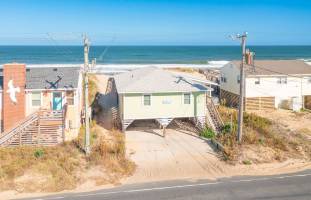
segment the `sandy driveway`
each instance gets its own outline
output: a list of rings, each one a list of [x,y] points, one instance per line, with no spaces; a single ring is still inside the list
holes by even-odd
[[[127,152],[132,160],[136,163],[137,167],[136,171],[133,176],[121,181],[126,184],[131,183],[149,182],[156,181],[186,179],[214,179],[224,177],[230,177],[240,175],[269,175],[295,172],[311,168],[311,163],[299,160],[288,160],[284,162],[278,162],[248,165],[240,164],[232,165],[225,162],[214,152],[209,144],[205,141],[190,135],[170,129],[167,130],[167,134],[165,138],[161,137],[161,130],[154,129],[146,131],[142,131],[134,130],[126,132],[126,138]]]
[[[157,133],[161,134],[161,130],[153,130],[149,132],[137,131],[126,131],[126,137],[127,153],[131,155],[131,159],[138,165],[137,170],[134,176],[130,177],[128,181],[131,182],[157,181],[171,179],[195,178],[200,178],[204,175],[212,175],[222,173],[221,167],[216,166],[221,163],[217,157],[218,156],[207,142],[200,139],[168,128],[166,138],[160,137]]]

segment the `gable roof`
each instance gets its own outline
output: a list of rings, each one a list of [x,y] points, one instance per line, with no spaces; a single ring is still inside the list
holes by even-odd
[[[197,82],[190,80],[186,78],[172,73],[166,70],[154,67],[149,67],[145,68],[136,69],[131,71],[116,75],[114,77],[115,82],[118,93],[145,93],[178,92],[186,92],[205,91],[209,90],[207,87]]]
[[[78,67],[34,67],[32,68],[26,68],[26,84],[25,89],[43,89],[41,90],[48,89],[73,89],[78,87],[80,68]],[[0,88],[2,91],[3,87],[3,73],[1,68],[0,75]]]
[[[272,75],[311,75],[311,66],[300,60],[255,60],[254,66],[245,64],[245,72],[247,76],[251,76]],[[240,68],[241,61],[232,61],[231,63],[238,68]]]

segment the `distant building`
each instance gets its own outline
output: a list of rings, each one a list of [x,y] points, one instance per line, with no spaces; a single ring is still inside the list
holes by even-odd
[[[297,111],[303,108],[311,109],[311,66],[302,61],[296,60],[257,60],[244,65],[246,77],[245,82],[245,110],[252,110],[269,109],[282,108],[295,110]],[[240,77],[240,69],[241,61],[232,61],[221,68],[220,99],[230,106],[238,106]]]
[[[22,144],[32,144],[36,143],[46,145],[58,143],[64,140],[69,140],[76,137],[79,131],[81,121],[82,99],[82,76],[79,68],[75,67],[38,67],[28,68],[23,64],[11,63],[13,64],[5,64],[1,70],[0,75],[1,96],[0,100],[1,116],[1,131],[3,132],[0,138],[0,146],[2,142],[7,145]]]
[[[207,111],[206,104],[207,97],[209,97],[212,89],[204,84],[190,78],[183,77],[166,70],[153,67],[148,67],[127,72],[114,76],[115,85],[118,98],[118,107],[123,129],[124,131],[133,121],[138,120],[153,119],[158,121],[161,125],[165,127],[175,118],[189,118],[201,123],[203,125],[205,124]]]

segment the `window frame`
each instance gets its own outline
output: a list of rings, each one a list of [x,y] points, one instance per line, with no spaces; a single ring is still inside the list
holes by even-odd
[[[142,103],[143,105],[144,106],[151,106],[151,96],[153,95],[149,94],[143,94],[143,99],[142,97],[143,101]],[[145,96],[149,96],[149,104],[145,104]]]
[[[191,105],[191,93],[183,93],[183,104],[186,105]],[[185,99],[186,95],[189,95],[189,103],[186,103],[186,97]],[[188,99],[187,98],[187,100],[188,100]]]
[[[32,91],[31,94],[31,106],[34,107],[41,107],[42,105],[42,92],[40,91]],[[41,98],[39,99],[35,99],[34,101],[33,97],[36,96],[33,94],[39,94],[37,95]],[[35,101],[40,102],[39,105],[34,105],[33,101],[34,102]]]

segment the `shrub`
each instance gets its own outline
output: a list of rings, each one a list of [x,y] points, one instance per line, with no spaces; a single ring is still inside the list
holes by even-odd
[[[43,157],[44,153],[45,152],[41,149],[36,149],[34,153],[34,155],[36,158],[40,158]]]
[[[242,163],[246,165],[251,165],[253,163],[249,160],[243,160]]]
[[[222,133],[230,133],[231,131],[231,124],[230,123],[226,123],[222,128]]]
[[[265,143],[265,139],[263,138],[259,138],[258,142],[263,145]]]
[[[232,126],[231,128],[231,123],[227,122],[229,123],[225,123],[225,124],[222,128],[222,133],[224,134],[229,133],[233,133],[237,131],[237,123],[234,123],[233,121]]]
[[[200,136],[201,136],[205,138],[206,138],[210,139],[215,137],[216,134],[215,133],[211,128],[207,127],[206,127],[201,131]]]

